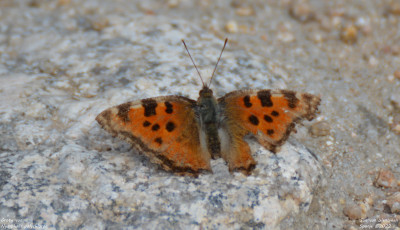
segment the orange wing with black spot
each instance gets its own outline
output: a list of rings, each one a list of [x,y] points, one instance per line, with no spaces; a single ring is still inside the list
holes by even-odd
[[[281,145],[285,142],[294,128],[296,123],[304,119],[311,120],[315,117],[320,101],[320,97],[305,93],[297,93],[293,91],[285,90],[243,90],[227,93],[224,97],[217,99],[225,117],[224,126],[232,143],[222,155],[229,164],[230,170],[251,171],[255,164],[250,154],[249,148],[247,144],[243,139],[244,135],[253,134],[263,146],[273,152],[276,152]]]
[[[162,166],[165,170],[172,171],[178,174],[196,176],[202,171],[211,171],[210,162],[211,155],[206,151],[203,151],[200,144],[199,133],[199,128],[193,108],[196,104],[196,101],[184,97],[176,96],[165,96],[146,99],[139,101],[125,103],[108,109],[99,114],[96,119],[102,127],[113,135],[126,140],[148,156],[152,162],[156,163]]]

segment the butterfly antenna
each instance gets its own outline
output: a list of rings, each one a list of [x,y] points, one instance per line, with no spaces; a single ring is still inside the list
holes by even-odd
[[[197,71],[200,78],[202,82],[203,86],[205,86],[204,82],[200,73],[190,53],[183,39],[182,40],[182,41],[187,52],[196,70]]]
[[[217,68],[219,62],[221,58],[223,52],[225,48],[228,41],[228,37],[227,39],[226,37],[224,45],[221,51],[220,55],[216,64],[210,80],[209,87],[211,84],[212,80]]]

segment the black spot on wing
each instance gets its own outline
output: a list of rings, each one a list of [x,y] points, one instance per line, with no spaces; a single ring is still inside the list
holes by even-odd
[[[266,115],[264,115],[264,120],[269,123],[272,123],[273,121],[273,120],[270,116]]]
[[[275,117],[279,116],[279,112],[278,112],[274,110],[274,111],[271,112],[271,115]]]
[[[259,123],[259,121],[257,117],[253,115],[252,115],[248,118],[250,122],[250,123],[257,126]]]
[[[252,104],[250,101],[250,96],[248,95],[246,95],[243,99],[245,107],[249,108],[253,105]]]
[[[286,90],[282,90],[282,92],[285,98],[288,102],[288,106],[291,108],[295,108],[297,105],[299,101],[300,100],[296,97],[296,93],[293,91]]]
[[[156,115],[156,111],[157,103],[154,99],[144,99],[140,102],[142,102],[142,106],[144,107],[144,116],[149,117],[155,115]]]
[[[143,123],[143,127],[147,127],[151,125],[152,124],[148,121],[144,121]]]
[[[274,130],[272,129],[268,129],[267,132],[267,134],[271,136],[272,135],[274,134]]]
[[[169,114],[172,114],[173,112],[173,105],[169,102],[167,101],[164,103],[166,107],[165,112]]]
[[[272,107],[273,105],[273,103],[271,99],[271,94],[270,90],[262,90],[257,93],[257,97],[258,97],[260,101],[262,106],[265,107]]]
[[[162,138],[161,137],[157,137],[154,141],[160,145],[162,144]]]
[[[175,128],[176,127],[174,123],[173,122],[169,122],[166,124],[166,128],[168,132],[172,132]]]
[[[117,107],[118,111],[117,116],[121,118],[124,122],[128,122],[129,121],[129,117],[128,115],[131,105],[131,103],[129,102],[122,104],[118,106]]]
[[[160,129],[160,126],[157,124],[155,124],[150,128],[154,131],[156,131]]]

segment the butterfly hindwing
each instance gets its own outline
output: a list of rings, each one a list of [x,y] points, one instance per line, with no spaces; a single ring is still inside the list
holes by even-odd
[[[178,174],[187,175],[197,175],[202,171],[211,171],[210,162],[210,154],[202,150],[199,137],[199,126],[193,108],[197,102],[181,96],[165,96],[146,99],[139,101],[125,103],[108,109],[99,114],[96,119],[101,125],[106,130],[115,136],[126,140],[135,146],[139,150],[147,155],[151,161],[160,165],[167,170],[173,171]]]
[[[288,90],[241,90],[229,93],[218,99],[218,103],[224,112],[225,122],[224,122],[228,133],[235,133],[237,136],[231,137],[232,141],[239,141],[228,154],[234,155],[232,156],[226,156],[228,163],[233,162],[231,167],[254,167],[249,164],[245,165],[237,164],[236,161],[240,162],[240,158],[243,158],[238,154],[244,155],[239,151],[235,151],[235,148],[244,148],[243,145],[248,145],[243,140],[244,136],[251,134],[255,136],[261,144],[272,152],[276,152],[281,145],[286,141],[289,135],[294,128],[296,123],[304,119],[312,120],[316,114],[320,99],[319,97],[305,93],[298,93]],[[244,156],[247,159],[252,156]]]

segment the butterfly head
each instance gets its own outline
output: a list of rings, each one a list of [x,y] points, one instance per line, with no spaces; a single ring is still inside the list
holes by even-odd
[[[204,85],[202,89],[200,90],[199,95],[200,97],[205,98],[209,97],[213,97],[213,92],[208,86]]]

